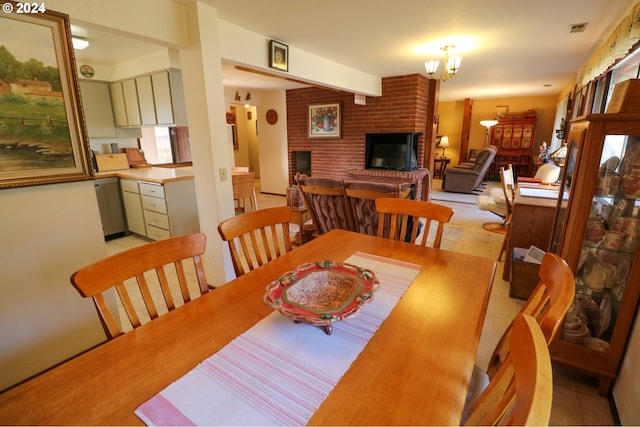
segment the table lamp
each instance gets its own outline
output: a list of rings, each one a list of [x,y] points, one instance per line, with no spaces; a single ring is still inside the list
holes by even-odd
[[[445,150],[449,145],[449,143],[448,136],[442,136],[440,140],[439,148],[440,146],[442,149],[442,158],[446,157],[445,156]]]

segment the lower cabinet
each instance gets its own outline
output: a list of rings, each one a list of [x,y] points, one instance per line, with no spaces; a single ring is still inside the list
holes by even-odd
[[[199,232],[199,223],[194,181],[190,180],[175,181],[162,184],[152,182],[123,179],[127,184],[122,185],[123,197],[125,197],[125,208],[129,230],[133,232],[147,237],[153,240],[159,240],[178,235]],[[135,189],[138,189],[138,194],[124,189],[134,187],[130,184],[135,182]],[[128,207],[126,196],[131,199]],[[132,217],[132,222],[128,221],[130,213]],[[137,196],[137,201],[133,196]]]
[[[146,237],[147,235],[139,188],[137,180],[127,179],[120,178],[120,184],[126,217],[127,229],[132,232]]]

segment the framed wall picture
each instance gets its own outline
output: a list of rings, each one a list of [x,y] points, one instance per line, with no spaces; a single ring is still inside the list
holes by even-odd
[[[288,45],[282,43],[274,40],[269,40],[269,66],[272,68],[288,72]]]
[[[341,112],[340,103],[329,103],[327,104],[319,104],[309,105],[308,120],[308,136],[311,138],[334,137],[340,137],[341,133],[341,119],[340,114]]]
[[[509,105],[502,105],[500,106],[496,106],[496,112],[495,119],[498,120],[504,119],[508,113],[509,109]]]
[[[93,175],[90,159],[87,132],[80,98],[68,15],[48,10],[25,14],[17,13],[19,3],[6,1],[0,16],[0,38],[4,48],[0,53],[0,115],[2,122],[0,129],[0,188],[6,188],[85,180],[91,179]]]

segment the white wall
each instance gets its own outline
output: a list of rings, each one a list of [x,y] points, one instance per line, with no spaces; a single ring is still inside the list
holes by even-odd
[[[640,317],[637,317],[630,336],[618,376],[615,382],[612,393],[620,419],[622,425],[640,425],[640,406],[637,404],[640,397],[640,364]]]
[[[286,93],[282,91],[261,91],[261,102],[257,109],[259,136],[259,151],[261,172],[261,191],[267,193],[286,195],[286,190],[288,186],[288,160],[286,102]],[[266,122],[266,112],[270,109],[274,109],[278,115],[278,120],[274,126]]]
[[[0,390],[41,371],[106,339],[96,311],[91,300],[82,298],[69,281],[70,275],[80,268],[104,257],[106,253],[93,181],[77,182],[0,190],[0,288]]]

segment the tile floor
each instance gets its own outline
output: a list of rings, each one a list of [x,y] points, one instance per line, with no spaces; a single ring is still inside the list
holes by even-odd
[[[597,395],[597,381],[589,377],[579,374],[561,366],[554,366],[554,394],[550,425],[615,425],[608,399]],[[474,198],[470,196],[463,202],[439,202],[450,206],[456,211],[448,226],[460,228],[464,230],[459,238],[450,244],[450,250],[496,259],[500,250],[503,236],[483,229],[481,225],[485,222],[500,220],[494,214],[479,210],[473,202]],[[522,305],[523,301],[508,297],[509,283],[501,279],[504,262],[498,262],[494,283],[477,356],[477,364],[482,367],[486,366],[493,349],[503,332]],[[108,252],[113,253],[133,245],[144,244],[144,240],[131,236],[107,242]],[[260,193],[258,180],[258,207],[264,208],[286,204],[286,197]],[[433,187],[434,191],[441,191],[441,181],[434,180]]]

